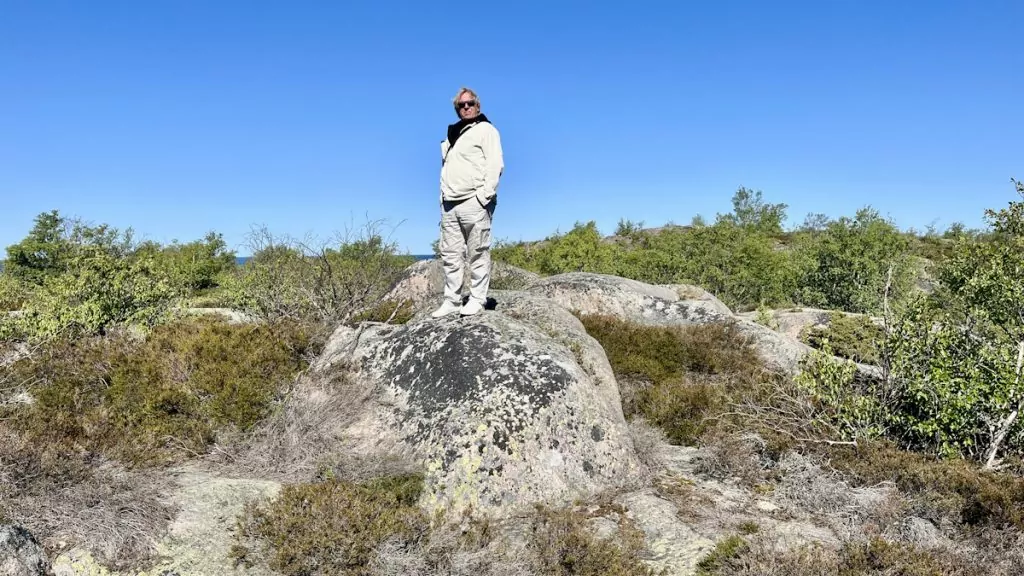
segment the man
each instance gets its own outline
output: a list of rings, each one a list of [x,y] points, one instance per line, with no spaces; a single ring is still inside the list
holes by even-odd
[[[463,87],[452,101],[460,121],[448,126],[447,138],[441,142],[442,165],[440,179],[441,224],[440,251],[445,277],[444,302],[431,316],[438,318],[458,311],[464,316],[479,314],[483,309],[489,287],[491,261],[490,252],[492,218],[496,205],[499,180],[503,172],[503,155],[498,131],[481,111],[480,100],[475,92]],[[467,263],[471,276],[469,299],[462,306],[463,254],[468,254]]]

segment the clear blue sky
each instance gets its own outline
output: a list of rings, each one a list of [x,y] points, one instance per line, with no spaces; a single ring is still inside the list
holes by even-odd
[[[501,132],[507,161],[493,231],[501,240],[536,239],[591,219],[610,234],[621,217],[656,225],[729,211],[731,195],[739,185],[762,190],[769,201],[786,203],[795,223],[812,211],[839,217],[870,204],[904,228],[958,221],[980,227],[984,208],[1004,205],[1014,197],[1009,177],[1024,178],[1024,1],[929,1],[503,2],[186,1],[0,0],[0,248],[25,236],[35,215],[49,209],[122,228],[161,242],[193,240],[215,229],[243,254],[246,232],[261,224],[278,234],[326,236],[370,219],[385,219],[401,249],[423,254],[437,236],[439,143],[455,116],[448,102],[462,84],[480,92],[484,110]]]

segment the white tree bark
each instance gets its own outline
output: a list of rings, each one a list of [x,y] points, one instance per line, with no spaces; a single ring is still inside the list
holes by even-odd
[[[1018,404],[1004,420],[1001,424],[989,447],[984,468],[987,469],[992,469],[997,462],[996,458],[999,448],[1015,422],[1022,408],[1024,408],[1024,397],[1018,400]],[[1018,348],[1015,376],[1013,389],[1016,394],[1020,383],[1022,368],[1024,365],[1024,341],[1020,341]]]

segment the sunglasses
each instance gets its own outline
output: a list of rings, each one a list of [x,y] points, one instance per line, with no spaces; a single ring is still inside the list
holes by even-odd
[[[455,106],[460,109],[465,109],[473,107],[477,104],[475,100],[471,100],[469,101],[464,101],[460,102]]]

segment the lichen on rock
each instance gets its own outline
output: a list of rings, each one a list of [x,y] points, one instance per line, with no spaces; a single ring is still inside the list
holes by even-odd
[[[493,509],[533,503],[566,501],[630,482],[641,468],[619,406],[608,399],[618,394],[613,378],[595,378],[596,371],[579,366],[584,346],[592,356],[600,350],[595,340],[586,340],[578,321],[572,340],[551,335],[533,322],[506,314],[489,312],[470,318],[422,319],[398,327],[377,325],[337,331],[328,344],[328,353],[313,368],[324,379],[334,370],[343,370],[352,385],[373,391],[371,399],[344,432],[353,450],[369,455],[400,443],[412,448],[422,463],[426,477],[422,504],[429,509]]]

